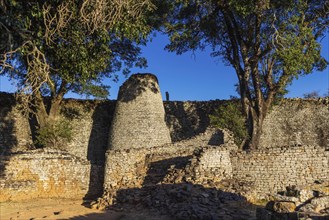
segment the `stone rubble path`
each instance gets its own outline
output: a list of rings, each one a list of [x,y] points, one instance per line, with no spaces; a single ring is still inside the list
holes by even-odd
[[[214,188],[204,188],[204,186],[187,183],[182,184],[163,184],[146,186],[139,189],[131,189],[121,190],[117,191],[116,204],[109,207],[111,209],[120,208],[127,212],[131,211],[148,210],[155,213],[159,213],[164,216],[170,216],[174,219],[222,219],[249,220],[256,219],[255,212],[257,207],[249,203],[242,197],[235,194],[221,191]]]

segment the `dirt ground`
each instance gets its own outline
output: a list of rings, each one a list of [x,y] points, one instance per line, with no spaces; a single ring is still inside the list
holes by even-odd
[[[146,219],[151,220],[168,220],[171,218],[164,216],[154,215],[154,213],[147,213],[142,211],[136,212],[126,213],[119,210],[108,210],[104,211],[94,210],[89,208],[84,205],[82,200],[37,199],[21,202],[10,202],[0,203],[0,219],[3,220],[48,220],[46,219],[59,220],[69,219],[76,220],[85,220],[89,219],[98,220],[126,220],[130,219],[135,220],[142,220]]]

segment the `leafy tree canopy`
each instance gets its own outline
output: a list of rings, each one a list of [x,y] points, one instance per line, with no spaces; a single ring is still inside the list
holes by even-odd
[[[250,147],[257,147],[264,119],[275,98],[281,96],[285,91],[286,86],[301,75],[308,74],[315,70],[323,70],[327,65],[327,61],[320,55],[321,47],[319,40],[328,28],[329,20],[329,4],[327,0],[316,0],[312,1],[300,0],[222,0],[218,1],[200,0],[168,0],[168,5],[171,9],[164,30],[170,37],[170,42],[166,48],[179,54],[192,50],[203,49],[207,47],[212,47],[212,57],[221,57],[226,64],[231,66],[235,69],[239,82],[238,86],[245,117],[246,116],[250,140],[245,142]]]
[[[56,94],[62,86],[66,90],[70,90],[74,92],[91,94],[102,97],[107,96],[107,87],[102,84],[100,79],[108,77],[114,72],[120,70],[124,64],[127,68],[122,71],[127,74],[129,68],[134,65],[142,67],[146,65],[145,60],[139,56],[141,52],[136,43],[143,43],[151,28],[145,24],[147,14],[153,7],[150,2],[136,1],[115,1],[77,1],[73,0],[65,1],[22,1],[10,0],[1,2],[0,20],[1,38],[0,42],[1,62],[1,70],[13,77],[20,80],[20,86],[32,85],[37,74],[43,81],[34,84],[43,85],[42,90],[44,94]],[[141,10],[145,10],[145,15],[141,14]],[[145,2],[144,6],[137,5]]]
[[[38,121],[39,127],[43,127],[58,115],[59,107],[64,95],[69,91],[104,98],[108,96],[108,85],[103,84],[103,78],[110,77],[115,80],[117,76],[113,73],[120,71],[127,75],[130,67],[146,67],[146,60],[141,55],[139,45],[146,43],[147,37],[153,28],[150,24],[148,17],[156,8],[149,0],[68,0],[64,1],[56,0],[51,1],[35,0],[28,1],[20,0],[0,0],[0,74],[5,74],[17,82],[18,93],[22,101],[24,110],[35,113]],[[45,96],[50,97],[50,104],[46,105],[44,101]]]

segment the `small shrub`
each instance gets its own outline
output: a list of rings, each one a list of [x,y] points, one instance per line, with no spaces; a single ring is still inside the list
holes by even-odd
[[[241,103],[240,105],[238,101],[233,101],[228,103],[229,104],[222,105],[217,109],[216,110],[214,114],[210,115],[209,116],[211,125],[218,128],[224,128],[228,129],[233,132],[234,136],[234,140],[237,145],[240,146],[246,138],[247,136],[247,131],[245,122],[245,118],[243,116],[241,109]]]
[[[36,144],[37,144],[43,147],[48,147],[58,149],[63,149],[65,143],[69,143],[72,139],[73,134],[72,129],[72,127],[69,121],[65,120],[59,120],[53,123],[50,123],[44,127],[39,129],[37,132],[36,140]]]
[[[303,98],[308,99],[317,98],[321,97],[320,96],[318,91],[311,91],[313,92],[305,93],[303,94]]]

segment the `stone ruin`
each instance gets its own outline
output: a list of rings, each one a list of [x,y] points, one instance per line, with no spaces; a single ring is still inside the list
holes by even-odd
[[[164,214],[169,214],[178,219],[252,219],[256,218],[250,212],[228,205],[232,202],[243,202],[267,199],[285,186],[296,185],[305,191],[304,187],[312,185],[315,180],[320,180],[319,184],[313,187],[321,188],[321,196],[317,200],[320,204],[317,211],[329,214],[329,198],[328,194],[329,180],[329,172],[328,151],[322,148],[314,147],[303,147],[260,150],[253,152],[247,152],[239,151],[233,140],[232,134],[225,130],[209,129],[205,132],[188,140],[172,143],[170,138],[169,131],[165,125],[163,104],[156,76],[149,74],[137,74],[131,76],[120,89],[116,110],[110,133],[109,149],[106,153],[106,159],[103,196],[90,204],[93,208],[102,209],[109,207],[131,205],[130,209],[134,206],[157,210]],[[271,211],[264,209],[257,211],[258,219],[276,219],[277,215],[273,206]],[[313,190],[308,187],[308,197],[296,198],[294,204],[298,204],[300,210],[305,212],[306,201],[314,199],[309,192]],[[297,209],[296,205],[289,209],[288,220]],[[287,209],[283,209],[283,213],[287,213]]]
[[[166,125],[165,120],[165,113],[162,98],[157,78],[154,74],[134,74],[120,87],[117,101],[109,137],[109,150],[140,148],[149,148],[155,146],[159,146],[164,144],[171,143],[171,139],[169,130]]]
[[[292,219],[310,215],[325,219],[328,215],[329,183],[329,120],[328,113],[329,99],[317,100],[286,100],[284,105],[275,107],[265,120],[264,135],[261,140],[262,146],[258,150],[242,151],[235,145],[230,131],[211,128],[207,116],[224,102],[220,101],[198,102],[163,102],[156,77],[151,74],[137,74],[130,77],[120,89],[118,100],[105,102],[67,100],[66,111],[77,118],[72,119],[75,137],[65,151],[50,149],[25,150],[20,147],[31,141],[27,131],[28,123],[14,109],[14,104],[8,94],[0,100],[7,104],[0,107],[0,146],[9,150],[0,155],[0,202],[39,198],[83,198],[89,196],[102,196],[91,204],[93,208],[130,208],[156,210],[179,219],[256,219],[256,212],[244,208],[270,200],[275,201],[263,209],[257,210],[258,219]]]

